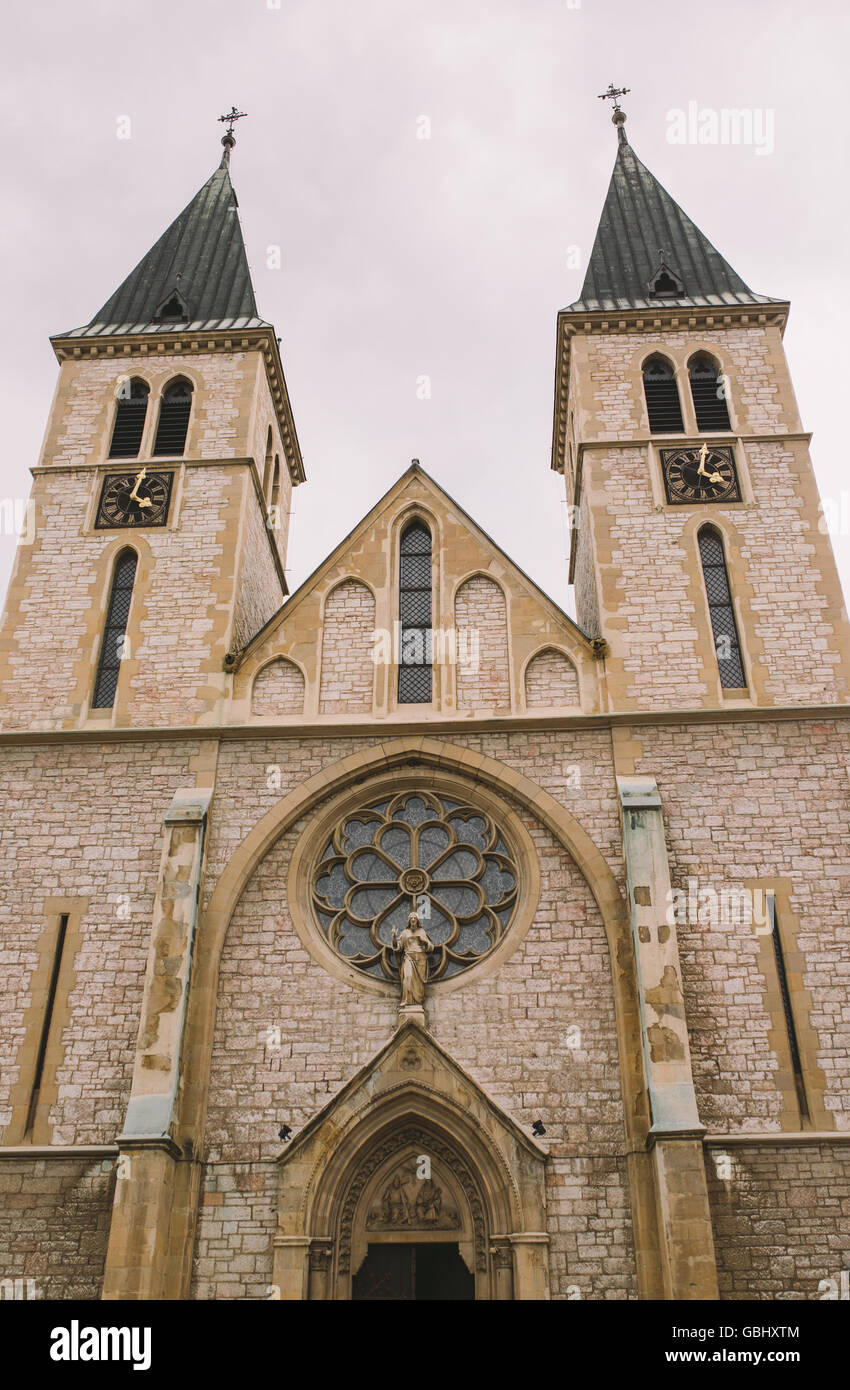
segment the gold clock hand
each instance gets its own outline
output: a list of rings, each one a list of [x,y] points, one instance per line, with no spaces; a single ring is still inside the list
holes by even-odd
[[[146,468],[143,467],[136,478],[134,483],[133,490],[130,495],[130,500],[140,501],[137,494],[137,490],[139,485],[146,475]]]
[[[704,443],[700,450],[698,474],[700,476],[707,476],[705,466],[708,453],[708,447],[707,443]]]

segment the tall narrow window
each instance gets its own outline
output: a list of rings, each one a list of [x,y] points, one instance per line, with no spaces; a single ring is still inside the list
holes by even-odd
[[[400,624],[401,634],[398,679],[398,703],[429,703],[432,699],[432,645],[431,632],[432,610],[432,545],[430,531],[422,521],[416,520],[410,523],[402,534],[400,546]]]
[[[190,382],[182,378],[168,384],[163,394],[153,452],[154,456],[180,456],[184,450],[192,400],[192,386]]]
[[[707,353],[698,353],[689,362],[689,379],[697,426],[700,431],[727,430],[731,428],[725,392],[724,378],[717,363]]]
[[[25,1137],[31,1134],[33,1128],[38,1107],[46,1054],[54,1010],[57,990],[69,918],[68,914],[62,914],[59,919],[57,937],[53,957],[46,1004],[35,1067],[25,1126]]]
[[[795,1023],[787,977],[784,955],[776,910],[774,894],[770,892],[768,899],[771,918],[772,936],[778,978],[797,1098],[802,1119],[809,1120],[809,1112]]]
[[[644,390],[651,433],[683,433],[684,428],[678,389],[672,364],[660,356],[653,356],[643,366]]]
[[[270,499],[269,487],[270,487],[272,463],[273,451],[273,442],[272,427],[269,425],[267,435],[264,464],[262,486],[264,500],[268,506]]]
[[[119,390],[109,454],[109,458],[135,458],[140,450],[148,403],[149,389],[147,383],[140,379],[134,378],[123,385]]]
[[[720,677],[722,688],[739,689],[747,686],[744,672],[721,535],[711,527],[703,527],[699,533],[698,540]]]
[[[136,551],[128,549],[121,552],[116,561],[92,704],[92,708],[111,708],[114,702],[121,661],[124,654],[125,639],[137,563]]]
[[[280,489],[281,485],[279,456],[275,455],[272,473],[272,480],[269,498],[269,506],[273,508],[279,508],[280,504]]]

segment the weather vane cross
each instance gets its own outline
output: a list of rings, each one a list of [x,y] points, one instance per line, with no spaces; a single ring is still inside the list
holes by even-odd
[[[621,110],[618,99],[619,97],[628,93],[631,90],[627,88],[615,88],[613,84],[609,82],[609,86],[606,92],[598,95],[598,99],[609,99],[613,101],[614,105],[613,110],[616,112]]]
[[[234,104],[229,114],[221,115],[218,119],[219,122],[225,122],[227,125],[227,135],[232,137],[234,124],[239,119],[245,117],[248,113],[239,112]]]

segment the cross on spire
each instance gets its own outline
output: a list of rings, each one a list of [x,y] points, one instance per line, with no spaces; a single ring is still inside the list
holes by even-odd
[[[248,113],[239,112],[235,106],[232,106],[230,113],[220,116],[217,121],[227,123],[227,135],[232,137],[233,130],[233,126],[237,120],[245,117]]]
[[[614,103],[613,111],[617,112],[621,110],[618,99],[619,97],[628,93],[631,90],[627,88],[615,88],[610,82],[607,91],[598,95],[598,99],[611,99]]]
[[[241,111],[240,113],[234,105],[229,113],[219,116],[218,121],[226,123],[226,133],[222,138],[221,142],[224,148],[220,167],[225,168],[229,165],[230,152],[236,143],[233,129],[234,123],[248,114]]]
[[[598,95],[598,99],[607,99],[613,101],[612,121],[617,128],[618,142],[627,144],[624,128],[626,116],[619,104],[619,97],[629,92],[628,88],[616,88],[613,84],[609,84],[607,91]]]

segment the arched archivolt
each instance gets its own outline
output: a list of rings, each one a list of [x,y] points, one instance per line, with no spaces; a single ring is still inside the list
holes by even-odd
[[[599,908],[608,941],[611,963],[627,1135],[631,1141],[644,1139],[649,1125],[643,1065],[633,948],[627,908],[613,874],[604,857],[575,816],[532,780],[493,758],[434,738],[411,735],[352,753],[303,782],[266,813],[244,839],[224,869],[200,921],[195,975],[190,996],[186,1054],[193,1062],[185,1070],[181,1128],[187,1137],[198,1137],[203,1128],[213,1037],[219,964],[227,928],[246,883],[271,847],[297,820],[355,781],[415,762],[420,767],[442,769],[488,784],[520,803],[558,839],[581,871]]]

